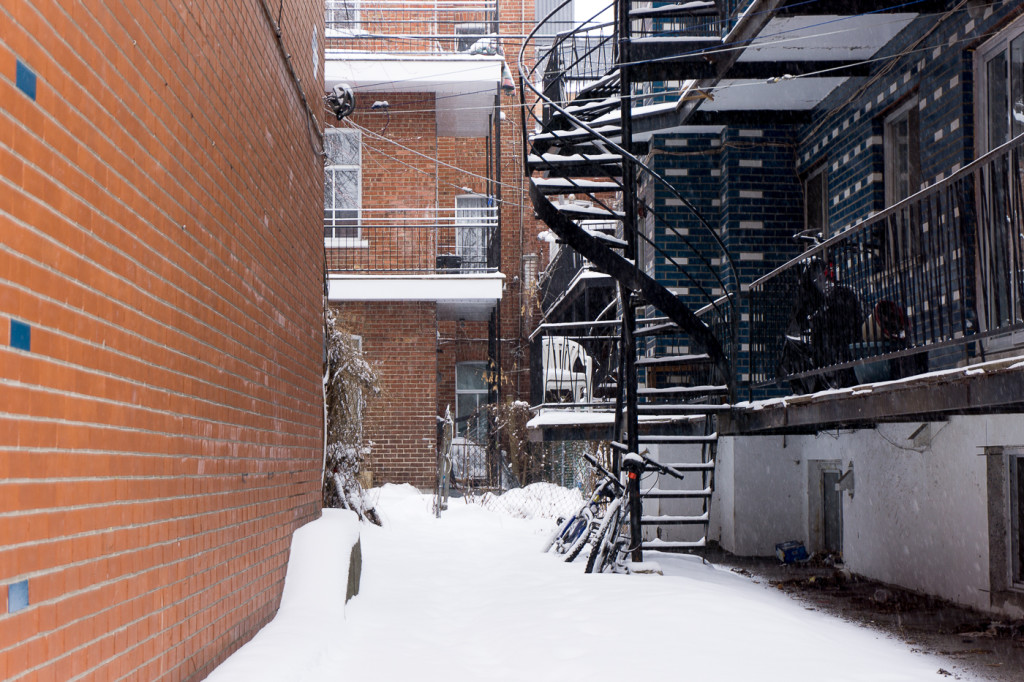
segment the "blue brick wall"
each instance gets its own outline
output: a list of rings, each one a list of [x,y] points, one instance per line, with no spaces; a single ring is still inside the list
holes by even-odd
[[[797,129],[792,126],[749,126],[673,136],[656,136],[651,143],[651,163],[656,170],[674,184],[718,231],[731,254],[740,284],[744,289],[751,281],[796,255],[800,249],[791,236],[803,228],[802,190],[796,172]],[[657,215],[674,224],[691,241],[692,249],[670,230],[661,227],[656,231],[657,241],[712,298],[723,294],[722,282],[731,290],[737,289],[733,275],[719,247],[690,210],[665,187],[657,187],[653,194]],[[707,304],[708,298],[688,277],[664,257],[657,256],[654,269],[657,280],[674,290],[693,311]],[[736,363],[737,379],[745,381],[748,370],[745,352],[747,345],[746,307],[742,300],[737,311],[741,320],[738,331],[739,355]],[[660,353],[689,352],[685,339],[663,338],[656,341]],[[697,252],[712,264],[710,272]]]
[[[883,135],[885,117],[916,95],[919,109],[921,186],[936,183],[970,162],[974,155],[973,49],[1022,11],[1020,3],[1005,3],[977,22],[960,10],[936,25],[934,16],[917,19],[876,55],[895,59],[879,61],[872,78],[848,80],[816,107],[810,125],[707,128],[702,132],[653,137],[649,162],[695,204],[708,221],[717,226],[735,261],[741,287],[797,255],[801,249],[790,237],[804,228],[802,176],[822,165],[827,178],[830,233],[847,229],[885,207]],[[717,249],[699,228],[699,221],[665,188],[647,188],[657,214],[687,233],[699,249],[718,256]],[[677,289],[682,300],[695,310],[707,301],[679,271],[662,257],[654,258],[654,275],[666,286]],[[669,253],[694,272],[695,253],[669,231],[656,224],[655,239]],[[746,374],[746,310],[738,333],[741,350],[737,371],[741,378]],[[695,277],[710,291],[717,292],[720,285],[700,267]],[[735,289],[723,263],[719,265],[722,277]],[[662,347],[681,341],[661,340]]]
[[[886,116],[910,98],[917,96],[920,128],[921,187],[943,180],[974,158],[973,50],[1010,19],[1010,15],[1021,11],[1018,3],[1004,3],[986,18],[976,22],[964,11],[953,13],[948,19],[936,25],[933,16],[916,20],[878,53],[878,71],[865,87],[862,79],[851,79],[834,91],[815,109],[814,122],[800,131],[797,171],[802,174],[824,163],[828,175],[830,232],[834,233],[850,227],[885,207],[883,125]],[[895,57],[893,61],[880,58]]]

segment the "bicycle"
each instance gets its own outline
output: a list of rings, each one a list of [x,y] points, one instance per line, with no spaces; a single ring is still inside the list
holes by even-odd
[[[642,509],[640,479],[645,470],[653,470],[682,480],[684,476],[682,472],[661,464],[642,454],[628,453],[622,457],[621,466],[626,482],[622,495],[610,503],[594,538],[593,544],[585,569],[585,573],[602,572],[629,573],[628,562],[629,557],[642,541],[639,518],[633,519],[631,514]]]
[[[564,556],[567,563],[575,560],[589,541],[594,531],[608,513],[601,514],[602,508],[610,508],[620,499],[624,488],[623,484],[588,454],[583,455],[602,474],[603,479],[586,502],[572,515],[561,522],[542,548],[546,552],[553,551]]]

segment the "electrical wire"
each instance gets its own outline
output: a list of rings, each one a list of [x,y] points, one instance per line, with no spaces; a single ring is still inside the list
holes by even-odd
[[[423,153],[374,132],[349,120],[348,123],[353,127],[374,138],[394,145],[404,150],[431,161],[474,178],[494,182],[487,177],[442,161],[437,158]],[[397,162],[406,167],[428,175],[433,175],[431,171],[419,168],[380,149],[367,144],[363,141],[363,146],[375,153]],[[527,208],[532,209],[532,205],[501,199],[500,203],[522,209]],[[518,187],[504,183],[500,183],[503,188],[520,191]],[[457,189],[464,190],[462,186],[445,181],[442,183]]]
[[[847,69],[854,66],[862,66],[889,61],[895,61],[914,53],[931,51],[930,46],[918,49],[905,50],[897,54],[860,59],[843,65],[792,76],[786,80],[821,77],[833,72]],[[764,85],[764,81],[759,80],[748,82],[729,81],[701,89],[712,93],[726,91],[730,89]],[[411,101],[405,104],[434,101],[455,97],[489,93],[494,89],[488,88],[480,90],[457,94],[443,95]],[[680,95],[687,91],[688,87],[678,87],[644,94],[643,97]],[[799,36],[792,40],[802,40],[815,37],[822,38],[836,34],[840,32],[818,33],[812,36]],[[481,109],[491,109],[494,105],[475,107],[453,107],[451,111],[467,111]],[[370,86],[358,87],[381,88],[388,84],[395,84],[415,79],[400,79]],[[433,109],[398,109],[398,113],[428,113]],[[738,49],[745,49],[751,45],[746,45],[741,48],[732,47],[727,49],[704,51],[700,54],[712,54],[723,51],[732,51]],[[497,105],[503,109],[518,109],[522,106],[517,103]],[[567,105],[572,103],[572,99],[550,100],[557,104]],[[630,65],[652,63],[659,60],[629,62]],[[963,38],[956,42],[970,42],[978,37]],[[947,14],[951,13],[966,3],[962,2]],[[982,35],[982,39],[994,33]],[[460,73],[460,70],[448,73]],[[671,59],[675,57],[662,58]]]
[[[323,145],[324,141],[320,121],[316,117],[302,87],[301,80],[296,73],[291,61],[291,57],[283,43],[283,35],[280,23],[275,21],[266,0],[259,0],[265,18],[275,36],[275,42],[289,77],[298,95],[300,102],[306,113],[306,122],[311,144],[316,155],[322,158],[325,154]]]

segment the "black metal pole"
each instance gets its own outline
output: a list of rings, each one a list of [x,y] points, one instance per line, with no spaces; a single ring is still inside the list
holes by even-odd
[[[626,426],[628,430],[626,444],[630,452],[635,453],[639,451],[638,432],[637,387],[635,327],[635,315],[633,293],[622,288],[620,292],[622,311],[622,339],[625,375],[622,380],[626,391]],[[619,77],[620,81],[620,109],[621,145],[626,152],[633,154],[632,135],[632,91],[631,70],[628,65],[631,60],[631,26],[628,0],[619,0],[616,4],[617,12]],[[626,257],[633,260],[634,268],[639,268],[638,229],[636,206],[636,170],[631,158],[625,156],[622,160],[623,237],[627,244]],[[641,537],[641,524],[642,504],[639,493],[639,473],[629,473],[627,493],[630,513],[630,530],[633,547],[632,558],[634,562],[642,562]]]

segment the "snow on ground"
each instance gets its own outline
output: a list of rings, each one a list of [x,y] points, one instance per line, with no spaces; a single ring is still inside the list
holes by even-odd
[[[209,679],[219,682],[346,681],[587,681],[596,679],[651,680],[691,679],[785,681],[806,677],[834,682],[935,680],[942,661],[919,654],[877,632],[811,610],[779,593],[691,557],[652,554],[666,575],[584,575],[581,560],[568,565],[538,549],[553,527],[552,519],[517,518],[454,498],[440,520],[431,515],[431,499],[406,486],[387,486],[375,492],[384,527],[361,526],[363,569],[360,592],[334,618],[306,617],[300,609],[287,608],[242,651],[257,646],[264,661],[289,660],[286,667],[248,667],[238,675],[226,674],[234,656]],[[308,596],[321,594],[323,574],[292,581],[295,561],[322,563],[329,558],[305,551],[291,559],[285,598],[306,595],[306,608],[316,611]],[[290,655],[297,640],[301,640],[301,658]]]

